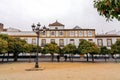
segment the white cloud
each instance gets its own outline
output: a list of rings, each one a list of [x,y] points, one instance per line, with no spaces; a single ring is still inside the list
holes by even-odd
[[[34,22],[36,23],[40,21],[43,25],[47,25],[50,23],[54,22],[56,19],[66,25],[67,28],[71,28],[77,25],[84,28],[94,28],[98,31],[96,32],[102,32],[100,31],[104,30],[104,32],[115,29],[118,30],[120,30],[120,26],[119,28],[120,23],[119,22],[115,20],[112,22],[106,22],[105,18],[100,16],[99,15],[97,11],[93,6],[93,0],[57,0],[1,0],[0,5],[0,22],[4,23],[5,25],[5,27],[11,27],[18,28],[24,30],[31,30],[31,29],[30,25]]]

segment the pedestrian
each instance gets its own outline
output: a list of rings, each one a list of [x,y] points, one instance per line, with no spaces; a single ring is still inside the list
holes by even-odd
[[[67,60],[67,55],[65,55],[64,57],[65,59],[65,63]]]
[[[57,55],[57,61],[60,62],[60,57],[61,56]]]

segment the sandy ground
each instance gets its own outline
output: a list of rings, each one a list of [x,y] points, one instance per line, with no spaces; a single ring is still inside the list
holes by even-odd
[[[71,63],[56,63],[48,62],[50,63],[44,62],[43,62],[39,64],[42,70],[37,70],[39,71],[33,70],[34,64],[35,63],[30,63],[24,62],[26,63],[12,63],[0,64],[0,80],[120,80],[120,63],[73,63],[75,62]],[[32,71],[27,71],[30,70],[31,70],[32,68]]]

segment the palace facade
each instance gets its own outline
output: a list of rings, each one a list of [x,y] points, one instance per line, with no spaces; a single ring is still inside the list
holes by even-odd
[[[48,25],[48,27],[45,32],[42,32],[42,30],[40,30],[39,43],[39,44],[42,48],[47,43],[54,42],[58,44],[61,48],[68,44],[75,44],[77,48],[77,45],[78,47],[80,41],[83,39],[84,39],[91,42],[95,42],[99,47],[102,46],[107,46],[108,48],[118,40],[120,39],[120,35],[119,33],[115,33],[109,32],[105,34],[95,34],[95,29],[83,29],[78,26],[73,27],[75,28],[70,29],[66,29],[65,27],[66,26],[62,24],[57,21],[53,23]],[[29,44],[37,44],[37,39],[36,35],[37,36],[35,32],[31,31],[21,31],[17,29],[12,28],[6,29],[4,30],[6,31],[1,31],[5,29],[3,29],[3,24],[1,24],[2,29],[0,29],[0,34],[8,34],[9,36],[18,38],[26,40]]]

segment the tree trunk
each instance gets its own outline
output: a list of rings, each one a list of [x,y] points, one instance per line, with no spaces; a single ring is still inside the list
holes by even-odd
[[[7,57],[7,63],[9,60],[9,53],[10,55],[9,51]]]
[[[104,56],[105,59],[105,63],[107,59],[106,60],[106,55],[104,55],[105,57]]]
[[[69,53],[69,60],[71,63],[71,53]]]
[[[4,61],[5,53],[4,52],[2,59],[2,63]]]
[[[71,53],[71,60],[73,63],[73,53]]]
[[[89,61],[88,57],[88,53],[86,53],[87,59],[87,63]]]
[[[51,60],[53,63],[54,59],[54,55],[55,54],[51,53]]]
[[[18,53],[14,53],[14,61],[16,62],[18,58]]]
[[[117,57],[115,53],[115,58],[114,56],[115,59],[116,64],[117,62]]]
[[[91,54],[92,56],[92,62],[94,62],[94,58],[93,54]]]
[[[30,52],[29,58],[29,62],[31,62],[31,54]]]

